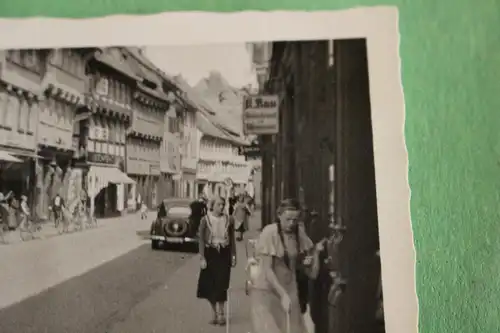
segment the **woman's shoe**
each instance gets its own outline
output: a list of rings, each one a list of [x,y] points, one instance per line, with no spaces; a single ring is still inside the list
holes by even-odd
[[[218,325],[219,323],[219,317],[216,313],[213,318],[210,320],[209,324],[212,325]]]
[[[219,314],[218,323],[220,326],[225,326],[226,324],[226,319],[224,313],[220,313],[222,314]]]

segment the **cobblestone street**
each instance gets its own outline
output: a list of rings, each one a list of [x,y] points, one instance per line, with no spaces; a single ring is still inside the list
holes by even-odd
[[[37,332],[61,333],[66,332],[111,333],[159,332],[200,333],[222,332],[225,328],[209,326],[210,310],[208,303],[196,299],[196,286],[199,269],[199,259],[192,254],[179,251],[152,251],[149,242],[142,235],[147,234],[150,221],[140,220],[136,214],[120,218],[101,220],[97,229],[34,241],[11,244],[1,247],[0,263],[3,268],[0,274],[0,333]],[[229,326],[230,332],[251,332],[248,299],[244,291],[245,271],[245,257],[244,242],[238,244],[238,265],[233,271],[231,283]],[[251,222],[252,236],[259,225],[257,213]]]

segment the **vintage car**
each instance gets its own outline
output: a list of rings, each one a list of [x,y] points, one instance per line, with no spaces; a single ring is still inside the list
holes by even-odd
[[[156,218],[152,223],[150,231],[151,245],[154,250],[168,247],[168,245],[185,245],[197,250],[198,238],[197,234],[198,232],[199,223],[192,218],[191,205],[192,199],[176,198],[169,199],[165,199],[158,209],[158,213]]]

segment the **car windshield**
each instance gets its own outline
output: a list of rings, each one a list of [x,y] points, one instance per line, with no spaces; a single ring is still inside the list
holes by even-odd
[[[170,217],[188,217],[191,215],[191,211],[190,207],[180,206],[176,206],[168,209],[167,215]]]

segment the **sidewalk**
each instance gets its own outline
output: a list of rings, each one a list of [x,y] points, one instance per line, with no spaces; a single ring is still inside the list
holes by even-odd
[[[136,236],[137,230],[142,230],[145,226],[144,222],[132,215],[101,221],[100,227],[80,232],[70,233],[63,236],[43,240],[22,242],[8,245],[0,246],[0,299],[0,308],[13,304],[76,276],[80,275],[92,269],[110,261],[136,248],[148,243]]]
[[[56,228],[52,220],[45,221],[41,223],[42,228],[41,231],[34,233],[35,239],[30,239],[28,235],[26,241],[21,240],[20,233],[19,229],[14,231],[8,232],[3,236],[7,244],[0,243],[0,250],[2,246],[7,246],[21,243],[25,243],[33,241],[49,239],[55,237],[62,236],[66,236],[70,234],[77,233],[83,233],[98,229],[110,224],[115,223],[118,221],[126,219],[131,216],[135,216],[140,219],[139,213],[130,213],[123,216],[112,217],[108,218],[97,218],[97,227],[85,229],[81,231],[73,231],[74,225],[70,226],[70,232],[64,234],[60,234]]]

